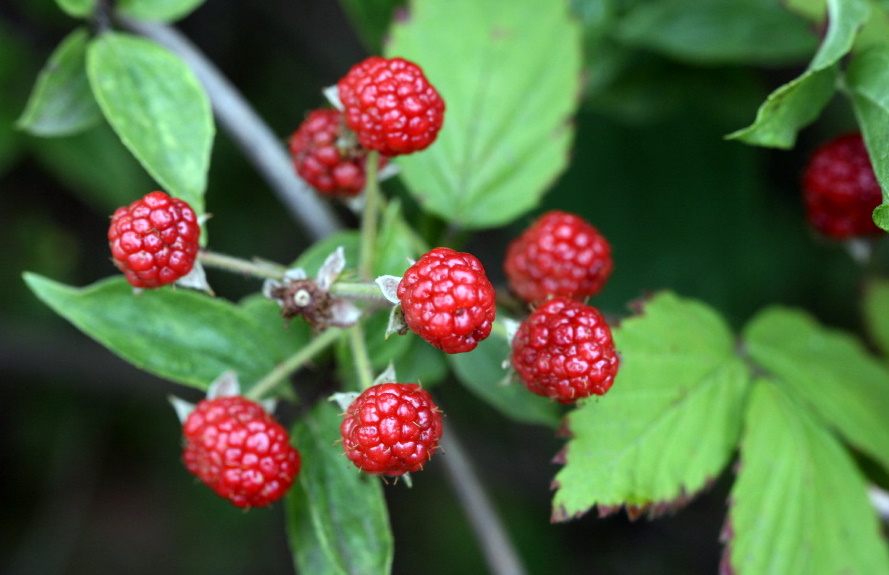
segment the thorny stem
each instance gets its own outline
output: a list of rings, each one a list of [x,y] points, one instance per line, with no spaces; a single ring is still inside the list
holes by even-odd
[[[201,250],[198,255],[198,259],[205,265],[229,271],[266,279],[280,280],[284,277],[285,267],[268,262],[258,263],[249,261],[217,252],[206,250]]]
[[[379,154],[376,150],[370,150],[366,159],[366,184],[364,192],[365,203],[361,223],[360,251],[359,256],[359,274],[362,279],[367,280],[373,278],[373,267],[377,233],[379,190],[378,174]]]
[[[358,378],[361,391],[367,389],[373,385],[374,377],[373,369],[370,360],[364,336],[364,332],[360,319],[355,325],[349,328],[349,340],[350,348],[355,364],[356,374]]]
[[[238,92],[208,59],[173,27],[123,18],[117,20],[126,29],[153,40],[173,51],[191,68],[208,93],[216,116],[297,221],[301,222],[314,239],[322,238],[344,228],[333,211],[313,194],[306,184],[294,174],[289,157],[282,144]],[[498,517],[491,506],[470,462],[453,436],[448,432],[444,438],[448,456],[443,458],[449,470],[452,486],[471,521],[492,571],[496,575],[521,575],[525,572]],[[333,343],[342,332],[337,328],[329,328],[257,383],[247,394],[252,398],[260,398],[322,349]],[[376,187],[377,160],[369,157],[367,165],[370,185]],[[373,244],[369,242],[364,249],[373,251]],[[365,264],[369,279],[372,265]]]
[[[331,327],[310,340],[308,344],[276,366],[264,377],[253,386],[245,395],[248,399],[258,400],[271,392],[278,384],[304,365],[324,349],[334,343],[341,336],[343,329]]]

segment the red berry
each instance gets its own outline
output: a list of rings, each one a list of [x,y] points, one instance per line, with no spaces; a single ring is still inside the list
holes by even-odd
[[[354,142],[354,136],[344,124],[342,112],[333,108],[312,110],[290,138],[289,145],[296,172],[314,188],[323,194],[340,197],[354,197],[363,191],[365,184],[365,170],[367,150]],[[385,165],[385,158],[381,158],[380,166]]]
[[[882,230],[873,223],[872,212],[882,202],[882,192],[873,170],[861,133],[850,133],[828,142],[816,150],[804,172],[802,184],[806,209],[809,222],[818,232],[832,239],[842,240],[857,236],[881,235]]]
[[[511,359],[514,368],[525,386],[538,395],[553,398],[562,403],[570,403],[593,394],[603,395],[612,385],[619,366],[619,358],[615,350],[610,329],[602,314],[595,308],[565,297],[554,297],[535,309],[520,325],[513,339]]]
[[[383,383],[368,388],[351,403],[341,424],[341,433],[346,455],[359,469],[370,474],[396,476],[421,470],[436,450],[442,433],[441,414],[429,393],[416,383]]]
[[[564,296],[580,301],[599,292],[611,274],[613,266],[610,244],[598,230],[579,216],[561,211],[553,210],[542,215],[521,235],[510,244],[507,250],[504,266],[508,284],[513,292],[526,302],[533,304],[541,303],[550,296]]]
[[[457,252],[448,248],[438,247],[424,255],[406,271],[397,288],[397,296],[400,301],[408,327],[429,343],[447,353],[459,353],[471,351],[482,340],[489,336],[495,316],[495,291],[478,259],[470,254]]]
[[[386,156],[409,154],[426,148],[434,141],[443,123],[445,104],[438,92],[428,81],[422,69],[414,63],[400,58],[388,59],[376,56],[372,56],[357,64],[338,82],[338,96],[344,108],[347,125],[357,134],[360,144],[368,149],[376,150]]]
[[[183,454],[183,459],[187,469],[222,497],[229,499],[234,505],[244,508],[268,505],[285,495],[300,470],[301,460],[298,451],[290,445],[288,432],[268,414],[260,405],[241,396],[226,396],[200,401],[182,426],[186,444]]]
[[[155,288],[172,283],[192,271],[199,248],[200,228],[196,214],[186,202],[155,190],[126,207],[118,208],[113,215],[108,234],[114,264],[122,271],[130,285],[139,288]]]

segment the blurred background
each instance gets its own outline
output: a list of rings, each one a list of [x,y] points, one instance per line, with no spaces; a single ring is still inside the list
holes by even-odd
[[[133,369],[52,313],[26,289],[20,275],[26,269],[78,287],[113,274],[105,236],[109,214],[155,187],[105,125],[71,138],[38,139],[13,129],[40,68],[59,41],[78,23],[61,12],[51,0],[4,0],[0,7],[0,349],[0,487],[6,501],[0,519],[0,572],[8,574],[159,573],[292,573],[281,505],[244,512],[229,505],[192,479],[180,464],[180,430],[166,397],[172,393],[194,400],[195,393]],[[768,92],[799,74],[817,45],[817,33],[801,21],[779,55],[689,54],[611,32],[600,25],[602,2],[572,3],[586,28],[588,80],[577,118],[572,162],[536,211],[507,228],[479,233],[472,245],[496,283],[504,284],[500,264],[507,242],[539,212],[554,207],[583,214],[608,237],[614,249],[615,271],[597,305],[612,314],[627,313],[627,302],[664,287],[714,305],[737,328],[762,306],[778,304],[807,308],[826,324],[857,331],[860,272],[842,248],[819,240],[805,226],[797,182],[807,155],[822,140],[855,126],[846,102],[834,101],[816,124],[804,130],[793,151],[762,150],[724,139],[724,135],[749,124]],[[512,423],[451,381],[435,389],[450,423],[467,448],[532,573],[714,574],[722,552],[719,541],[731,471],[673,517],[629,522],[623,514],[601,519],[593,514],[563,525],[549,524],[550,481],[558,468],[550,461],[564,443],[545,428]],[[326,0],[209,1],[176,25],[210,57],[284,141],[311,108],[324,104],[319,89],[332,84],[371,49],[340,4]],[[213,228],[212,248],[224,252],[288,262],[309,243],[223,131],[215,139],[207,208],[221,224]],[[485,563],[439,465],[434,460],[411,490],[400,484],[386,487],[396,542],[395,573],[484,573]],[[235,300],[259,288],[254,282],[215,272],[209,279],[217,292]],[[387,22],[398,3],[378,1],[364,7],[378,22]],[[635,2],[615,2],[623,10]]]

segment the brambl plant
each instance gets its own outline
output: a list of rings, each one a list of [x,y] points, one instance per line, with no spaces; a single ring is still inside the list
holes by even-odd
[[[454,430],[435,398],[447,386],[461,386],[515,425],[538,425],[563,438],[563,449],[538,465],[552,470],[551,522],[585,521],[624,511],[632,519],[676,513],[723,477],[731,477],[723,529],[711,535],[723,543],[721,573],[744,575],[889,575],[889,554],[877,501],[889,472],[889,285],[879,277],[882,230],[889,230],[889,4],[879,0],[573,0],[414,0],[406,4],[341,2],[372,55],[351,65],[331,86],[320,85],[303,124],[268,127],[224,78],[170,23],[202,10],[201,0],[55,0],[67,15],[84,20],[59,45],[40,74],[16,126],[32,135],[49,138],[78,134],[105,122],[154,181],[152,188],[128,190],[106,229],[110,250],[89,257],[111,259],[106,279],[74,286],[28,271],[23,279],[35,296],[94,340],[142,370],[203,394],[200,403],[170,398],[183,426],[183,483],[189,472],[231,504],[262,514],[266,505],[285,507],[287,536],[297,573],[385,574],[399,554],[386,506],[436,465],[466,470],[474,438]],[[547,191],[574,162],[575,118],[586,105],[636,119],[658,112],[640,95],[656,83],[659,105],[671,99],[671,86],[726,62],[737,68],[781,66],[782,81],[758,108],[742,110],[750,125],[725,136],[741,153],[748,145],[793,150],[800,131],[821,119],[829,103],[852,112],[844,128],[858,144],[824,159],[816,154],[797,200],[812,220],[809,236],[826,251],[842,244],[861,266],[864,330],[856,333],[829,327],[810,310],[773,303],[740,323],[713,304],[633,275],[635,298],[622,308],[604,309],[601,293],[621,270],[623,254],[646,249],[684,275],[708,277],[669,253],[669,238],[632,247],[609,235],[610,220],[632,225],[673,200],[650,195],[619,216],[599,207],[609,184],[588,180],[572,202],[545,205]],[[260,253],[221,253],[213,248],[215,230],[242,225],[235,219],[210,216],[216,125],[223,126],[294,218],[295,232],[313,239],[308,248],[279,263]],[[492,573],[522,573],[523,562],[474,473],[456,473],[455,488],[478,496],[466,508]],[[213,282],[228,271],[250,284],[252,296],[233,298]],[[320,394],[299,377],[307,369],[329,373],[335,385]],[[752,221],[757,249],[769,249],[768,221]],[[640,172],[658,159],[630,158]],[[645,67],[655,54],[671,64]],[[509,245],[485,244],[494,232]],[[298,407],[281,414],[282,401]]]

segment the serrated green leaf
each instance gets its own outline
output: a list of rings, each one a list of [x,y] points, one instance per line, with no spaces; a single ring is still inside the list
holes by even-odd
[[[839,431],[847,441],[889,469],[889,420],[886,416],[889,411],[889,370],[868,354],[861,342],[847,334],[825,328],[804,312],[776,307],[765,310],[756,315],[744,329],[744,343],[751,360],[778,379],[789,395],[812,406],[816,412]]]
[[[129,17],[142,20],[165,22],[172,22],[185,17],[203,3],[206,0],[117,0],[116,7],[118,12]]]
[[[339,432],[340,417],[332,404],[320,401],[309,414],[302,415],[292,434],[293,442],[301,452],[303,465],[297,481],[286,498],[288,536],[297,572],[318,575],[385,575],[390,572],[393,555],[393,542],[384,495],[379,478],[360,473],[343,455]]]
[[[246,389],[271,370],[279,359],[265,329],[254,321],[253,317],[234,304],[189,290],[168,288],[144,291],[135,296],[132,287],[121,277],[111,278],[83,288],[74,288],[31,273],[25,273],[24,278],[29,287],[43,302],[86,334],[135,366],[178,383],[204,389],[225,370],[233,370],[238,373],[242,386]]]
[[[154,189],[156,184],[122,144],[120,140],[104,121],[97,126],[76,135],[29,141],[29,150],[45,169],[51,172],[80,198],[100,213],[112,214],[117,207],[127,205]]]
[[[631,45],[657,51],[673,58],[699,64],[725,64],[778,65],[795,63],[810,56],[817,47],[817,40],[808,23],[789,12],[778,2],[771,0],[667,0],[639,4],[620,20],[615,32],[617,38]]]
[[[730,495],[731,507],[727,532],[730,536],[726,553],[733,572],[739,575],[884,575],[889,573],[889,554],[880,533],[877,518],[866,494],[864,478],[840,443],[802,407],[782,391],[780,384],[763,380],[756,384],[751,395],[742,442],[740,472]]]
[[[204,210],[204,195],[215,128],[208,98],[190,69],[176,56],[164,48],[148,40],[122,33],[106,32],[92,41],[87,52],[87,70],[91,87],[105,116],[125,145],[167,192],[186,201],[201,215]]]
[[[71,16],[77,18],[83,18],[93,13],[96,7],[97,0],[56,0],[56,4],[66,13]]]
[[[499,0],[412,1],[410,15],[393,26],[391,43],[386,48],[387,55],[407,57],[421,65],[446,102],[445,120],[436,142],[426,150],[396,159],[409,190],[424,208],[464,228],[484,228],[503,224],[532,209],[565,166],[573,132],[570,119],[576,108],[581,72],[581,36],[578,24],[569,17],[567,3],[542,0],[511,2]]]
[[[852,100],[856,116],[864,138],[875,174],[882,188],[884,204],[889,203],[889,46],[875,46],[853,56],[845,75],[845,83]]]
[[[89,35],[85,29],[79,28],[68,35],[55,50],[40,73],[23,114],[15,123],[18,128],[38,136],[56,136],[73,134],[97,123],[101,117],[101,112],[91,91],[86,72],[85,56]]]
[[[504,366],[504,361],[508,361],[510,353],[510,346],[502,332],[495,330],[488,338],[479,343],[475,350],[465,353],[448,355],[447,358],[459,380],[469,391],[509,418],[519,422],[556,427],[560,424],[562,410],[554,401],[535,395],[518,382],[509,380],[510,373]]]
[[[735,353],[734,337],[722,318],[706,305],[665,292],[646,302],[641,315],[623,321],[612,333],[622,360],[614,386],[605,396],[585,402],[567,416],[570,438],[564,452],[565,467],[556,475],[557,492],[553,504],[553,519],[561,521],[581,515],[596,505],[602,514],[626,504],[631,515],[647,511],[653,514],[676,508],[717,477],[730,458],[738,440],[749,383],[748,369]]]
[[[851,50],[858,32],[869,16],[870,8],[867,0],[828,0],[828,27],[825,37],[807,69],[801,76],[775,90],[759,108],[754,124],[726,136],[730,139],[737,139],[749,144],[781,148],[793,148],[797,132],[816,118],[834,93],[839,61]]]

